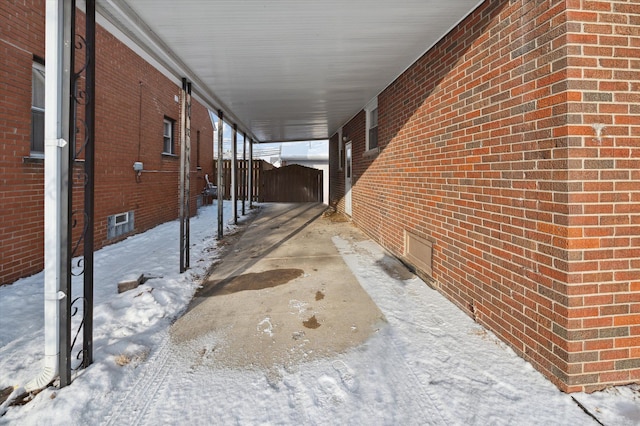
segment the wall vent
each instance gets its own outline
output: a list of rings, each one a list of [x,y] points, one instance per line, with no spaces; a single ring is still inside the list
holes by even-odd
[[[412,265],[426,274],[432,277],[432,252],[433,244],[432,242],[420,237],[415,234],[405,230],[405,257]]]
[[[134,211],[129,211],[112,215],[107,217],[107,238],[110,239],[116,238],[120,236],[130,232],[134,230]]]

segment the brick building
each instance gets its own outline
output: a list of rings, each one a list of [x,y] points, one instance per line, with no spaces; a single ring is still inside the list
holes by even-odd
[[[342,105],[364,93],[356,88],[378,64],[380,48],[391,45],[393,31],[403,32],[404,14],[395,19],[377,15],[346,25],[324,25],[312,20],[317,49],[309,49],[282,28],[268,39],[275,43],[246,43],[249,28],[240,28],[233,19],[186,26],[186,18],[158,12],[163,7],[138,5],[135,16],[107,7],[113,24],[147,41],[162,30],[166,46],[146,46],[150,49],[180,49],[180,57],[235,110],[224,113],[239,116],[262,141],[322,138],[335,131],[330,143],[330,199],[367,234],[403,260],[465,312],[492,331],[565,391],[593,390],[609,385],[640,381],[640,70],[640,5],[634,1],[547,0],[485,0],[398,77],[357,113]],[[96,227],[98,246],[115,240],[107,237],[108,218],[134,211],[135,233],[177,216],[178,161],[175,155],[164,155],[164,131],[179,121],[178,82],[135,54],[121,33],[98,29]],[[1,175],[0,284],[42,268],[42,161],[31,147],[31,125],[41,112],[37,90],[44,45],[42,0],[29,6],[6,0],[1,5],[0,48],[0,171]],[[209,15],[253,17],[251,29],[280,17],[335,19],[336,13],[321,15],[299,6],[297,15],[287,15],[288,3],[258,9],[253,2],[215,5],[216,15],[199,3],[197,13],[207,10]],[[193,147],[200,131],[201,148],[194,150],[192,164],[200,163],[202,174],[210,172],[211,126],[203,106],[195,105],[192,127]],[[309,62],[303,53],[325,54],[332,66],[294,67]],[[217,49],[226,55],[218,69],[202,59]],[[268,66],[232,67],[255,54]],[[317,99],[298,104],[309,93],[287,91],[310,86]],[[379,34],[366,33],[361,25],[391,25]],[[146,170],[137,183],[132,162],[142,161]],[[179,43],[186,32],[208,43]],[[361,76],[340,64],[369,66]],[[324,74],[305,80],[300,77],[315,70]],[[266,35],[273,27],[259,27],[254,34]],[[352,13],[353,2],[341,2],[345,11]],[[374,34],[379,37],[378,44],[367,44]],[[314,86],[331,81],[340,87]],[[282,61],[293,50],[299,56]],[[275,117],[287,110],[293,117]],[[331,35],[319,38],[326,26]],[[312,119],[301,119],[306,108]],[[286,62],[285,73],[277,62]]]
[[[113,34],[98,25],[96,36],[96,112],[95,241],[96,249],[132,234],[137,233],[178,217],[179,207],[178,188],[180,160],[180,108],[179,99],[181,82],[145,60],[128,46],[132,46],[121,33]],[[42,270],[44,251],[43,231],[44,223],[43,191],[44,187],[44,147],[42,130],[44,111],[44,50],[45,0],[25,2],[12,0],[0,2],[0,145],[0,286]],[[191,213],[195,213],[196,197],[204,187],[204,174],[212,174],[213,128],[207,109],[195,99],[192,103],[191,134]],[[138,178],[132,167],[135,161],[143,162],[144,170]]]
[[[331,198],[341,211],[351,212],[354,223],[379,243],[411,265],[450,300],[497,335],[565,391],[591,390],[640,380],[640,4],[634,1],[487,1],[467,17],[340,129],[331,139]]]

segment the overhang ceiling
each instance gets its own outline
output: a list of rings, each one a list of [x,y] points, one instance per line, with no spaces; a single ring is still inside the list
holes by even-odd
[[[482,2],[478,0],[331,0],[323,1],[299,0],[97,0],[98,13],[158,62],[176,78],[187,77],[192,81],[194,94],[211,109],[221,109],[229,120],[259,142],[325,139],[333,134],[451,29]]]

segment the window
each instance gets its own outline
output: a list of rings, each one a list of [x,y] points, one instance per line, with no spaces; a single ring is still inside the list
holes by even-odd
[[[366,127],[367,131],[366,136],[366,151],[377,149],[378,147],[378,105],[377,98],[376,98],[368,104],[365,108],[366,114]]]
[[[370,125],[368,131],[368,141],[369,143],[368,148],[371,149],[377,148],[378,144],[378,108],[374,108],[370,113]]]
[[[201,167],[200,162],[200,130],[197,130],[196,137],[196,167],[199,168]]]
[[[344,129],[340,128],[338,134],[338,169],[340,172],[343,168],[343,130]]]
[[[124,212],[126,213],[123,213],[115,215],[115,225],[119,225],[128,223],[129,219],[129,216],[128,212]]]
[[[30,148],[32,157],[44,157],[44,118],[45,96],[45,74],[44,65],[34,61],[32,68],[32,96],[31,119],[31,143]]]
[[[171,154],[171,155],[175,154],[174,149],[174,120],[169,118],[165,117],[164,121],[164,125],[163,138],[164,139],[163,146],[163,153],[166,154]]]
[[[134,211],[130,211],[112,215],[107,217],[107,238],[110,239],[116,238],[133,231],[134,229]]]

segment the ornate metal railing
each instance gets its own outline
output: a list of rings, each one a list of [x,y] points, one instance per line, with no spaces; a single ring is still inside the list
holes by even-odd
[[[69,264],[66,283],[67,289],[66,306],[62,307],[61,316],[66,319],[61,335],[60,387],[71,383],[71,373],[73,369],[85,368],[93,362],[93,275],[94,227],[94,192],[95,116],[95,0],[86,0],[85,27],[85,35],[76,34],[76,6],[73,0],[71,18],[71,38],[74,42],[74,46],[71,50],[71,61],[72,65],[69,125],[70,129],[68,219],[68,230]],[[74,281],[74,277],[82,277],[82,295],[72,299]],[[77,351],[75,357],[80,363],[71,364],[75,345],[82,332],[82,348]],[[83,202],[78,201],[74,209],[74,197],[80,193],[83,197]]]

